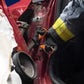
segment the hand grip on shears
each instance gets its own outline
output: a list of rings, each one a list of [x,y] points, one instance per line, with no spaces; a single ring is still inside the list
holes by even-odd
[[[45,28],[43,28],[39,31],[44,31],[44,33],[43,34],[39,34],[39,40],[43,39],[47,33],[47,29]]]
[[[51,55],[54,51],[54,48],[51,46],[47,46],[44,44],[45,45],[40,45],[41,50],[45,51],[47,53],[51,53]]]
[[[32,41],[28,47],[28,50],[31,51],[32,49],[33,48],[38,47],[36,46],[40,45],[40,40],[44,38],[47,33],[47,29],[46,28],[42,28],[41,30],[41,27],[37,27],[37,29],[33,38]]]

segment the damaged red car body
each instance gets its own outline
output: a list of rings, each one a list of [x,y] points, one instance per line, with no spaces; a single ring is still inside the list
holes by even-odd
[[[39,46],[34,49],[30,52],[28,50],[28,46],[30,43],[32,38],[33,38],[35,31],[35,26],[38,26],[39,25],[44,28],[49,29],[52,25],[56,19],[56,13],[57,1],[59,0],[50,0],[41,4],[42,8],[35,11],[35,17],[39,16],[40,17],[41,17],[40,21],[34,22],[31,23],[30,28],[28,32],[28,39],[27,44],[25,41],[22,34],[21,33],[16,23],[16,22],[23,12],[28,8],[31,2],[31,0],[21,0],[18,2],[8,7],[7,6],[4,0],[1,0],[0,3],[0,4],[3,8],[4,12],[6,15],[9,21],[13,28],[16,41],[18,45],[15,49],[18,51],[23,51],[27,53],[34,61],[36,65],[37,69],[37,77],[34,79],[33,84],[53,84],[49,76],[48,72],[48,68],[49,56],[43,52],[40,52],[39,47]],[[41,40],[41,42],[42,44],[45,40],[45,38]],[[38,6],[37,6],[38,8],[40,7]]]

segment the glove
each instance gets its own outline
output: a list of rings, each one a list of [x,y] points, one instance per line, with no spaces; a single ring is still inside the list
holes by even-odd
[[[57,46],[56,42],[51,35],[50,30],[53,28],[51,28],[47,31],[46,36],[46,40],[43,45],[40,45],[40,50],[46,52],[48,55],[48,53],[51,54],[57,50]],[[45,30],[41,31],[43,30],[39,31],[36,32],[42,36],[45,34]]]
[[[51,36],[47,36],[47,38],[45,42],[44,45],[41,45],[40,48],[43,48],[41,50],[44,50],[48,54],[48,53],[51,54],[57,50],[57,45]],[[43,47],[44,46],[44,47]]]

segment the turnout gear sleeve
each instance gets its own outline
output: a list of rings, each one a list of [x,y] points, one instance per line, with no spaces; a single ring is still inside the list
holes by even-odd
[[[49,33],[53,39],[57,42],[58,40],[58,43],[62,42],[66,42],[71,39],[78,35],[80,32],[84,30],[83,26],[84,28],[84,1],[82,0],[73,0],[75,1],[70,1],[68,5],[66,6],[62,12],[59,17],[53,25],[48,31],[48,35]]]

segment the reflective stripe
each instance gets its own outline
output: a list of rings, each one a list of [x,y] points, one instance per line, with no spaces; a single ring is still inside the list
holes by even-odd
[[[68,29],[63,21],[62,21],[59,17],[55,23],[54,23],[53,27],[56,31],[59,36],[62,40],[67,41],[74,37],[74,34]]]

